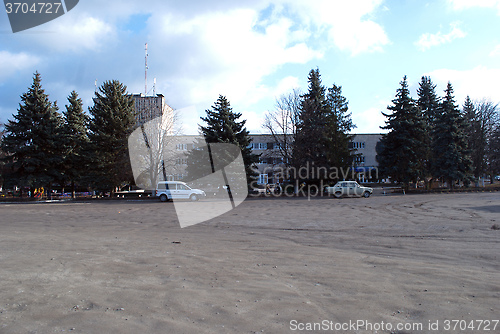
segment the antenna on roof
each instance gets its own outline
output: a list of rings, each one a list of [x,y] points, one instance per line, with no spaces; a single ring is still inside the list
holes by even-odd
[[[153,96],[156,96],[156,78],[154,78],[153,91]]]
[[[147,62],[148,58],[148,45],[149,44],[145,43],[145,97],[147,94],[147,74],[148,66]]]

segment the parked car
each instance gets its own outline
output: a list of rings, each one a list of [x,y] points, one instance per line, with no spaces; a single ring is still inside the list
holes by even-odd
[[[362,197],[368,198],[373,192],[373,188],[365,187],[360,185],[355,181],[340,181],[332,187],[325,187],[325,191],[330,195],[334,195],[335,197],[340,198],[344,196],[349,197],[359,197],[364,196]]]
[[[197,201],[202,198],[206,197],[206,193],[202,190],[190,188],[186,183],[178,181],[162,181],[158,182],[155,193],[155,197],[159,197],[160,201],[165,202],[169,200],[178,199],[189,199],[193,201]]]

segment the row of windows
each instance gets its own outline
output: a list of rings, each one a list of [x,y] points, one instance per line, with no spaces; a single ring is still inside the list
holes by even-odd
[[[260,158],[259,163],[260,164],[281,164],[285,162],[283,158],[275,158],[270,157],[266,158]]]
[[[259,164],[281,164],[285,162],[286,161],[282,158],[262,158],[259,160]],[[365,163],[365,156],[361,155],[359,156],[355,156],[354,161],[356,163]]]
[[[349,148],[358,149],[364,149],[365,147],[365,142],[352,142],[349,144]]]
[[[279,149],[280,147],[279,143],[267,142],[269,143],[250,143],[248,147],[249,148],[255,150],[266,150]],[[352,142],[349,144],[349,148],[358,149],[364,149],[365,147],[365,142]],[[176,150],[189,150],[193,148],[193,144],[176,144]]]
[[[194,145],[190,144],[176,144],[176,150],[188,150],[188,146],[192,146],[191,147]]]
[[[365,162],[365,158],[362,154],[361,156],[356,156],[355,159],[354,158],[355,163],[363,163]]]
[[[165,181],[179,181],[183,180],[183,178],[187,175],[181,174],[174,174],[172,175],[167,175],[167,180]]]
[[[248,146],[250,149],[259,150],[273,149],[274,143],[250,143],[250,145]]]

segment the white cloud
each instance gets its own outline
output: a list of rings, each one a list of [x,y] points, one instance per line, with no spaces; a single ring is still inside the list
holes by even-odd
[[[492,57],[496,56],[500,56],[500,44],[498,45],[490,52],[489,56],[493,56]]]
[[[219,94],[226,95],[232,104],[241,103],[249,105],[269,96],[273,97],[274,88],[263,85],[263,78],[273,73],[283,64],[304,64],[311,60],[321,58],[323,54],[307,45],[305,41],[299,39],[307,35],[292,28],[292,20],[282,17],[270,23],[260,31],[255,29],[259,15],[258,11],[250,9],[237,9],[229,11],[201,14],[189,19],[167,15],[160,15],[152,17],[149,23],[158,27],[157,32],[151,37],[154,42],[165,46],[164,53],[169,55],[169,50],[182,39],[182,49],[176,50],[183,59],[172,59],[172,61],[181,63],[182,67],[163,69],[165,76],[169,79],[169,88],[183,87],[183,95],[190,100],[184,102],[197,104],[215,100]]]
[[[253,134],[263,133],[262,125],[264,121],[264,118],[262,114],[254,111],[252,111],[247,110],[242,112],[242,117],[238,120],[246,120],[245,126],[248,131]]]
[[[30,70],[41,61],[40,57],[23,52],[19,53],[13,53],[6,51],[0,51],[0,84],[4,80],[13,75],[21,71]]]
[[[186,100],[181,103],[204,105],[215,101],[219,94],[225,95],[233,105],[246,109],[253,104],[266,99],[274,99],[278,91],[282,94],[284,81],[273,87],[263,83],[266,77],[274,73],[285,64],[305,64],[313,60],[322,58],[326,49],[336,46],[340,49],[355,55],[364,52],[380,51],[389,41],[382,27],[370,19],[369,15],[379,7],[381,0],[365,0],[354,5],[344,1],[320,1],[310,2],[290,0],[278,0],[269,8],[270,2],[262,1],[255,5],[244,4],[237,8],[228,8],[197,13],[185,12],[182,16],[165,10],[154,13],[148,21],[150,33],[149,43],[163,46],[163,58],[170,62],[156,76],[162,77],[165,82],[159,85],[163,92],[177,100],[181,98]],[[262,17],[262,8],[267,8],[265,18]],[[293,86],[298,86],[297,79]]]
[[[387,105],[386,101],[382,101],[379,99],[377,99],[376,106],[372,107],[360,112],[353,112],[352,117],[353,122],[357,127],[351,132],[356,133],[380,133],[387,132],[387,130],[383,130],[379,127],[385,125],[386,117],[382,115],[382,112],[387,112]]]
[[[365,52],[381,51],[383,46],[391,43],[384,30],[380,25],[369,18],[382,4],[382,0],[366,0],[354,1],[332,0],[322,0],[320,1],[298,1],[292,2],[292,6],[295,7],[302,20],[312,26],[317,26],[319,32],[326,31],[330,39],[340,50],[350,52],[352,56]],[[385,10],[382,6],[381,10]]]
[[[475,1],[469,0],[448,0],[448,2],[452,7],[453,9],[458,10],[462,10],[471,8],[475,7],[486,8],[496,8],[498,11],[499,16],[500,14],[500,0],[473,0]]]
[[[500,69],[490,68],[479,66],[469,70],[462,71],[449,69],[440,69],[427,73],[438,86],[437,91],[438,95],[444,95],[443,91],[446,87],[447,82],[450,81],[453,86],[457,104],[462,105],[467,95],[468,95],[473,99],[480,99],[485,98],[490,99],[495,102],[500,102],[500,92],[498,89],[498,79],[500,76]]]
[[[80,92],[92,87],[95,78],[102,80],[114,78],[125,82],[131,92],[143,91],[143,47],[145,42],[149,42],[150,52],[148,77],[150,89],[153,76],[158,78],[157,91],[165,95],[174,108],[193,104],[207,109],[221,93],[230,100],[236,111],[254,110],[257,102],[273,103],[275,97],[299,85],[298,77],[286,77],[279,81],[265,81],[287,64],[307,64],[322,58],[328,49],[337,48],[351,55],[381,50],[389,41],[382,27],[376,23],[372,14],[381,8],[382,0],[359,0],[354,4],[341,0],[319,0],[315,1],[293,0],[253,0],[208,2],[204,0],[185,2],[151,0],[146,7],[138,1],[105,2],[90,0],[80,3],[72,11],[61,17],[25,34],[16,35],[16,42],[47,60],[42,70],[61,87],[71,87]],[[0,65],[0,80],[19,70],[3,61]],[[31,69],[41,59],[30,55],[31,59],[25,58]],[[58,98],[61,102],[69,92],[63,91]],[[90,97],[82,93],[82,97],[90,101]]]
[[[44,43],[48,48],[66,52],[80,52],[86,50],[91,50],[95,51],[100,49],[106,41],[111,40],[117,35],[114,26],[98,18],[86,15],[76,16],[72,16],[69,14],[47,24],[47,29],[53,32],[42,35],[46,38],[39,39],[40,43]]]
[[[437,34],[426,33],[421,35],[418,41],[414,43],[421,51],[425,51],[430,48],[436,46],[449,43],[458,38],[462,38],[466,36],[466,33],[459,28],[460,22],[454,22],[450,24],[451,29],[449,33],[444,34],[440,30]]]
[[[278,97],[283,94],[286,94],[290,92],[295,88],[299,88],[300,86],[300,81],[298,77],[292,76],[288,76],[280,80],[274,91],[274,97]]]

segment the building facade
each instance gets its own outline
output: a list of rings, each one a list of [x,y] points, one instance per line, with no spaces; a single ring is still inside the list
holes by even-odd
[[[284,167],[287,161],[285,152],[291,152],[291,147],[285,148],[281,147],[283,141],[277,143],[271,135],[261,134],[257,135],[250,135],[252,139],[251,147],[254,154],[260,155],[260,160],[255,169],[259,173],[258,184],[276,183],[280,183],[286,180],[288,175],[283,175]],[[353,140],[350,145],[356,155],[355,162],[355,171],[360,182],[367,182],[370,180],[378,179],[378,164],[376,160],[376,147],[383,134],[355,134]]]
[[[253,153],[259,156],[259,161],[255,166],[255,170],[258,174],[257,184],[280,183],[288,179],[285,172],[286,160],[282,143],[277,143],[271,135],[261,134],[251,134],[252,141],[250,147]],[[360,182],[369,182],[367,181],[378,179],[378,164],[376,160],[376,147],[383,134],[355,134],[351,145],[357,155],[354,167]],[[172,160],[175,173],[168,173],[167,178],[170,180],[181,180],[187,176],[185,171],[187,166],[187,154],[196,144],[196,139],[201,137],[194,135],[185,135],[176,137],[175,152],[175,156]]]

